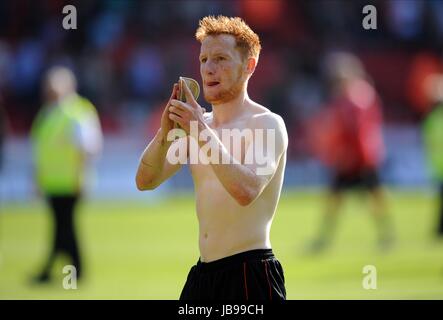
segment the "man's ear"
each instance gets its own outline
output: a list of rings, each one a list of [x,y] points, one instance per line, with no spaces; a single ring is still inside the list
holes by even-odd
[[[252,75],[255,70],[257,63],[257,58],[253,57],[248,57],[246,63],[246,72]]]

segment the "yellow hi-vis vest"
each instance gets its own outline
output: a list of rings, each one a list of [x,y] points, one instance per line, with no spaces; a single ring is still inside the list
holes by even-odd
[[[76,127],[87,117],[92,113],[97,117],[97,113],[93,105],[86,99],[75,94],[64,99],[59,105],[53,106],[45,106],[39,113],[33,124],[31,131],[31,138],[33,145],[33,152],[35,168],[36,181],[41,190],[46,194],[55,195],[71,195],[80,192],[83,186],[84,178],[84,154],[76,140]]]
[[[427,160],[432,174],[434,179],[438,181],[443,181],[443,104],[435,106],[435,107],[426,117],[423,124],[424,144],[427,154]]]

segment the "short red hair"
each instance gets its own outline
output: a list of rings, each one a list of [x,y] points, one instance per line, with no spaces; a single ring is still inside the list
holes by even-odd
[[[260,40],[258,35],[245,23],[245,21],[238,17],[228,17],[220,15],[218,16],[207,16],[199,21],[199,26],[196,32],[195,36],[198,41],[202,42],[207,36],[225,34],[231,35],[235,37],[237,45],[244,57],[248,58],[251,57],[258,58],[261,48]]]

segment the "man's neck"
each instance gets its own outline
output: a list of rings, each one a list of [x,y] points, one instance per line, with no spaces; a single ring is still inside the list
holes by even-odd
[[[214,126],[218,126],[227,123],[238,117],[242,113],[243,113],[246,106],[250,100],[246,90],[244,88],[236,98],[225,103],[218,104],[212,105]]]

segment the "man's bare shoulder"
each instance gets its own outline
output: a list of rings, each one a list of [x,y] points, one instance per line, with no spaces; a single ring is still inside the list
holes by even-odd
[[[288,143],[288,136],[286,127],[283,118],[279,115],[271,111],[267,108],[256,103],[252,109],[252,115],[250,119],[248,127],[252,129],[256,129],[273,130],[275,133],[276,142],[281,146],[281,151],[286,150]]]
[[[259,129],[259,128],[268,129],[275,129],[279,130],[286,132],[286,127],[283,118],[279,115],[271,111],[267,108],[257,103],[253,103],[251,107],[251,112],[250,123],[251,127]]]

